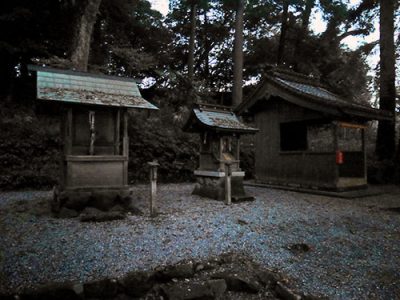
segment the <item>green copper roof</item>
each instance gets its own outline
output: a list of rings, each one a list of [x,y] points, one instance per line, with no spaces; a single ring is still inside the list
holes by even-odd
[[[37,73],[37,98],[43,100],[68,102],[73,103],[92,104],[97,105],[149,109],[159,109],[142,98],[139,90],[135,81],[128,78],[120,78],[115,76],[97,75],[88,73],[37,67],[32,67]]]
[[[201,128],[211,130],[221,131],[235,133],[255,133],[259,130],[251,127],[240,121],[234,112],[230,108],[226,107],[219,106],[207,104],[196,104],[196,107],[193,108],[192,113],[187,122],[184,128],[188,131],[200,131],[195,129]]]

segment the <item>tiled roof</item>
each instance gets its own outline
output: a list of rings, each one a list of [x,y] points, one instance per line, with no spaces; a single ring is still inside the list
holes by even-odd
[[[258,130],[251,127],[240,121],[234,112],[233,112],[228,108],[213,108],[212,105],[200,105],[193,109],[193,113],[191,118],[189,118],[188,123],[196,123],[201,126],[216,130],[235,132],[248,133],[256,132]]]
[[[324,99],[330,101],[338,101],[340,102],[345,100],[341,99],[338,95],[332,93],[325,89],[321,87],[313,86],[308,84],[300,83],[292,81],[286,80],[278,77],[274,79],[276,80],[287,87],[297,90],[299,92],[312,96]]]
[[[114,76],[96,75],[88,73],[68,71],[47,68],[33,67],[37,72],[37,98],[42,100],[57,101],[108,106],[149,109],[158,109],[154,105],[142,98],[135,81],[127,78],[119,78]]]
[[[357,103],[343,98],[329,91],[315,79],[307,76],[290,71],[276,69],[270,71],[265,75],[264,80],[250,97],[235,109],[240,113],[254,105],[257,101],[262,99],[267,95],[271,95],[278,96],[287,101],[285,92],[292,95],[292,101],[301,106],[313,105],[314,108],[325,112],[329,107],[336,111],[336,115],[341,115],[346,116],[351,115],[369,119],[389,119],[393,116],[388,112],[373,108],[370,106]],[[274,87],[274,93],[270,90]]]

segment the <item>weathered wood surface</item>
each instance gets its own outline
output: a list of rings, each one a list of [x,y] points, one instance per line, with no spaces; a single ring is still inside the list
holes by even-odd
[[[332,189],[346,187],[366,185],[365,157],[365,135],[359,136],[364,146],[358,151],[343,151],[345,163],[340,165],[336,164],[335,150],[339,150],[338,131],[338,123],[314,111],[302,108],[293,104],[275,99],[261,107],[255,116],[256,125],[260,130],[255,139],[255,168],[256,178],[258,182],[278,184],[289,184],[320,188]],[[331,124],[322,135],[308,136],[307,139],[317,138],[312,149],[295,151],[281,151],[281,139],[280,124],[288,122],[302,121],[314,124]],[[348,123],[343,124],[350,128],[364,130],[362,125],[358,126]],[[321,148],[320,144],[326,142],[332,146],[326,145]],[[351,180],[347,178],[361,178],[363,180]],[[338,182],[341,177],[346,178]],[[320,146],[321,151],[316,151]],[[308,135],[312,133],[308,131]]]
[[[157,161],[153,161],[151,162],[147,162],[150,167],[150,215],[153,217],[157,215],[158,214],[157,205],[157,169],[159,165]]]
[[[231,205],[232,196],[231,193],[231,177],[232,173],[231,166],[230,162],[225,162],[225,202],[227,205]]]
[[[260,129],[255,138],[255,171],[257,180],[264,182],[297,182],[302,184],[313,185],[334,186],[335,182],[335,154],[332,148],[332,152],[316,152],[294,151],[282,152],[280,149],[280,123],[285,122],[305,120],[314,120],[321,117],[320,115],[312,111],[307,110],[285,102],[273,102],[271,101],[267,110],[263,110],[256,114],[255,118],[256,122],[256,127]]]

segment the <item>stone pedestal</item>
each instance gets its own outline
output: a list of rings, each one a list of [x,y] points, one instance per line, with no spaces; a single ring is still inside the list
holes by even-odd
[[[225,172],[197,170],[193,173],[196,175],[196,182],[195,187],[192,194],[217,200],[224,201],[225,199]],[[231,178],[232,198],[232,202],[249,201],[254,200],[254,197],[246,195],[244,189],[243,184],[244,172],[233,172]]]
[[[63,208],[65,208],[76,211],[79,213],[87,207],[93,207],[103,211],[109,211],[117,208],[116,207],[129,211],[132,204],[132,199],[128,188],[102,188],[92,189],[94,188],[67,189],[59,192],[56,187],[50,206],[52,211],[57,214]]]

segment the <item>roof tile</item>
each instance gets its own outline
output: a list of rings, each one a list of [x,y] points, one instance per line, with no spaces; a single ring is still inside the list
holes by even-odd
[[[46,70],[46,68],[39,68],[37,71],[37,98],[42,100],[59,101],[73,103],[92,104],[110,106],[138,108],[151,109],[159,109],[141,97],[139,90],[135,81],[130,81],[125,78],[120,80],[114,76],[108,78],[104,76],[100,77],[86,73],[74,73],[70,71],[64,73],[60,70]]]

